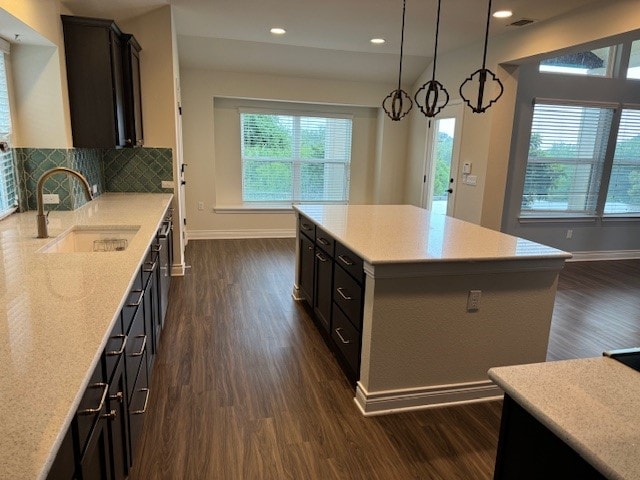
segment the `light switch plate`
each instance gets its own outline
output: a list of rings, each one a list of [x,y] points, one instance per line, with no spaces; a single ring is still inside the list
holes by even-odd
[[[60,203],[59,196],[58,194],[43,194],[43,203],[46,204],[58,204]]]
[[[467,175],[466,178],[466,183],[467,185],[476,186],[477,182],[477,175]]]

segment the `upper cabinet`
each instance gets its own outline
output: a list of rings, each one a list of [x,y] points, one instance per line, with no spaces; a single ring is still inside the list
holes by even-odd
[[[141,101],[139,52],[141,47],[132,35],[124,34],[112,20],[62,15],[73,142],[75,147],[98,148],[127,147],[139,146],[143,144]]]

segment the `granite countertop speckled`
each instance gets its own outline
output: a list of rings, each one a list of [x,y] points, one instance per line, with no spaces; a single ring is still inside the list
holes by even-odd
[[[74,225],[139,225],[140,229],[124,251],[91,253],[40,253],[36,251],[52,240],[36,238],[36,212],[14,214],[0,222],[0,387],[0,478],[33,479],[45,477],[101,353],[148,248],[172,199],[172,194],[133,194],[105,194],[74,211],[55,211],[50,214],[49,235],[53,238]]]
[[[537,259],[568,259],[572,254],[551,247],[482,227],[478,225],[409,205],[294,205],[294,209],[313,221],[360,256],[370,264],[439,262]]]
[[[490,378],[518,403],[609,479],[640,479],[640,373],[611,358],[596,357],[591,358],[492,368],[488,373]]]

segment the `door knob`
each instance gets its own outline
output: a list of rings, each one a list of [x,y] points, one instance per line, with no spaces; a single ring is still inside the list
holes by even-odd
[[[453,194],[453,190],[454,189],[451,188],[447,189],[447,192],[451,194],[452,192]]]

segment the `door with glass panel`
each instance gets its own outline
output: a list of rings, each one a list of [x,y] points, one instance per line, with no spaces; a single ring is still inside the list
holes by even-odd
[[[460,145],[460,136],[463,114],[463,105],[459,103],[448,106],[434,118],[429,121],[429,127],[427,131],[427,136],[425,166],[423,180],[422,207],[434,212],[453,216],[458,179],[458,165]]]

